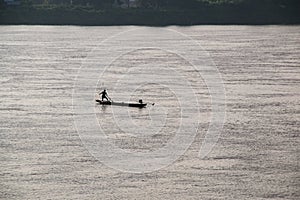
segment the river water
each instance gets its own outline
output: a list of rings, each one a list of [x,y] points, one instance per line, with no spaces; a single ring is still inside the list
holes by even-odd
[[[0,26],[0,98],[0,192],[0,199],[216,199],[299,199],[299,151],[300,47],[300,26],[202,26],[157,28],[128,26],[116,27],[36,26]],[[144,109],[99,105],[94,101],[102,89],[107,89],[112,100],[118,102],[135,102],[141,99],[149,104]]]

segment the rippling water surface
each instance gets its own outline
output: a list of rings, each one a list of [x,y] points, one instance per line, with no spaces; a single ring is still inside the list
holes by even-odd
[[[13,26],[0,26],[0,33],[0,98],[0,154],[0,199],[211,199],[299,199],[298,147],[299,143],[300,33],[300,26],[203,26],[156,28],[143,28],[133,32],[137,27]],[[91,146],[102,148],[97,141],[103,139],[102,132],[111,145],[123,151],[140,155],[148,154],[167,147],[177,135],[193,137],[190,144],[184,138],[180,143],[187,146],[182,155],[168,165],[150,173],[128,173],[120,169],[115,169],[91,152],[85,141],[86,133]],[[214,66],[219,70],[226,95],[225,107],[226,117],[218,140],[211,152],[203,160],[198,157],[213,116],[213,102],[222,103],[222,99],[214,99],[206,79],[199,72]],[[97,105],[94,101],[99,91],[105,87],[114,101],[136,101],[141,98],[148,103],[147,108],[140,109]],[[177,52],[185,52],[188,56],[197,52],[202,63],[196,66]],[[91,115],[99,128],[99,133],[90,130],[90,119]],[[174,51],[158,48],[159,44],[176,44]],[[80,102],[87,102],[87,110],[81,109]],[[82,84],[93,80],[97,80],[91,86]],[[165,155],[150,159],[160,161]],[[171,145],[174,152],[180,145]],[[193,47],[188,41],[197,41]],[[129,48],[134,46],[141,46],[133,50]],[[136,157],[134,162],[143,162]],[[140,172],[138,168],[129,171]],[[116,161],[124,162],[121,157]],[[118,53],[111,54],[111,49]],[[195,137],[189,134],[194,131]],[[104,159],[111,158],[109,154]]]

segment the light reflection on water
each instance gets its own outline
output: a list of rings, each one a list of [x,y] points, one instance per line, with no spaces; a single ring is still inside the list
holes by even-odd
[[[299,26],[215,26],[171,27],[196,39],[212,57],[223,77],[227,96],[227,114],[222,136],[206,160],[198,160],[197,155],[200,145],[208,127],[211,111],[209,94],[203,80],[190,71],[190,79],[197,89],[196,94],[199,98],[201,121],[195,141],[183,157],[167,168],[150,174],[133,174],[120,173],[103,166],[90,155],[82,144],[73,123],[72,98],[72,91],[77,72],[85,58],[90,54],[99,41],[132,27],[0,26],[0,91],[1,141],[0,190],[4,198],[11,199],[63,198],[103,198],[136,199],[145,197],[167,199],[219,198],[238,199],[242,198],[257,199],[267,197],[293,199],[297,196],[296,172],[298,168],[297,155],[299,124],[297,119],[299,95]],[[109,94],[116,100],[124,101],[130,98],[133,102],[140,98],[157,104],[146,109],[130,109],[129,113],[134,123],[143,126],[147,125],[150,111],[163,115],[161,108],[165,108],[167,113],[166,124],[161,132],[140,138],[137,134],[130,134],[118,131],[117,126],[109,124],[113,112],[118,113],[119,107],[107,107],[95,105],[98,122],[102,124],[107,134],[119,147],[132,151],[151,151],[164,145],[174,134],[178,121],[179,108],[174,94],[162,86],[153,84],[139,87],[135,95],[126,95],[127,85],[109,90]],[[184,61],[164,52],[151,49],[147,49],[120,57],[113,65],[117,66],[123,64],[142,64],[157,63],[154,67],[146,68],[154,74],[167,62],[169,66],[189,66]],[[108,71],[108,78],[113,78],[118,71]],[[131,80],[130,84],[135,86],[135,81],[141,82],[142,78]],[[90,60],[91,64],[98,64],[96,60]],[[95,91],[103,86],[100,82]],[[185,41],[177,41],[183,45]]]

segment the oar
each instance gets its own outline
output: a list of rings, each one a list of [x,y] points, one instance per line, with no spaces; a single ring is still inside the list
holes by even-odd
[[[109,97],[107,96],[110,101],[113,102],[113,100]]]

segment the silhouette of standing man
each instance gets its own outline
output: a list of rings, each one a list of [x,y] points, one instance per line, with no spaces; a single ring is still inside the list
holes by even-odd
[[[103,96],[101,96],[102,98],[102,102],[105,98],[108,102],[109,101],[107,91],[106,93],[106,89],[103,90],[103,91],[98,94]]]

